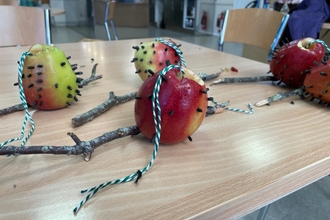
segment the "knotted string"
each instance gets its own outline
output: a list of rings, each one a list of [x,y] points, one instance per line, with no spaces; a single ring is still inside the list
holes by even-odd
[[[185,67],[186,67],[186,63],[183,57],[183,53],[182,52],[177,45],[169,41],[164,40],[161,38],[156,38],[155,42],[156,41],[157,41],[169,46],[170,47],[174,49],[180,58],[181,65]]]
[[[159,94],[160,88],[163,78],[167,72],[172,69],[177,68],[181,70],[182,74],[184,74],[183,70],[180,66],[176,65],[169,65],[162,70],[159,75],[156,81],[153,92],[152,97],[152,106],[154,123],[156,134],[155,133],[154,147],[151,159],[147,166],[145,166],[142,170],[138,170],[138,171],[123,178],[114,180],[100,184],[100,185],[81,191],[82,194],[89,193],[73,210],[73,213],[76,214],[83,205],[94,195],[101,189],[105,188],[107,186],[122,183],[130,182],[141,177],[141,175],[145,173],[150,169],[153,164],[155,160],[157,155],[160,142],[161,124],[161,109],[159,101]]]
[[[20,146],[24,146],[27,141],[32,134],[35,128],[34,122],[28,110],[28,106],[24,92],[22,80],[23,72],[24,61],[26,57],[27,56],[32,54],[29,52],[24,52],[22,55],[18,64],[18,68],[19,92],[20,99],[23,105],[25,111],[25,115],[24,120],[22,126],[21,132],[21,136],[17,138],[13,138],[4,142],[3,141],[0,145],[0,147],[2,147],[7,144],[18,140],[22,140],[22,142]],[[31,128],[27,136],[25,138],[25,130],[27,123],[28,120],[30,120],[31,126]]]
[[[213,99],[210,100],[215,104],[216,109],[217,108],[221,107],[225,110],[241,113],[249,114],[253,114],[254,113],[254,109],[251,103],[248,103],[247,105],[249,109],[250,110],[246,110],[237,108],[227,107],[229,103],[229,101],[223,103],[219,103]]]

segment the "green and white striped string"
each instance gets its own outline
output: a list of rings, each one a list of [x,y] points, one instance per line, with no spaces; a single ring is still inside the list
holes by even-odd
[[[236,108],[226,107],[223,109],[235,112],[249,114],[253,114],[254,112],[254,108],[253,108],[251,103],[248,103],[249,112],[248,110],[247,110]]]
[[[186,67],[186,63],[183,57],[183,53],[182,52],[179,48],[178,46],[177,46],[173,43],[169,41],[167,41],[161,38],[156,38],[155,42],[156,41],[157,41],[167,45],[170,47],[171,47],[176,51],[180,58],[180,61],[182,66]]]
[[[24,146],[27,141],[32,134],[35,128],[34,122],[33,119],[28,110],[28,106],[24,92],[22,80],[23,71],[24,61],[26,57],[27,56],[31,54],[32,53],[26,52],[25,51],[22,55],[18,64],[18,70],[19,90],[19,95],[25,111],[25,115],[21,130],[21,136],[17,138],[13,138],[4,142],[0,143],[0,147],[2,147],[7,144],[15,141],[22,140],[20,146]],[[29,132],[25,138],[25,130],[28,120],[30,120],[31,126],[31,128]]]
[[[252,114],[254,113],[254,109],[251,103],[248,103],[249,112],[248,110],[247,110],[236,108],[227,107],[227,106],[229,103],[229,101],[228,101],[224,103],[219,104],[218,102],[213,99],[211,100],[215,105],[216,108],[220,107],[226,110],[235,112],[248,114]]]
[[[174,68],[179,68],[184,75],[184,72],[180,66],[176,65],[169,65],[162,70],[159,75],[155,84],[152,97],[152,106],[154,123],[156,134],[155,133],[154,147],[151,159],[147,166],[140,170],[123,178],[114,180],[100,184],[100,185],[81,191],[82,194],[89,193],[73,210],[73,213],[76,214],[85,203],[94,195],[101,189],[105,188],[106,186],[118,184],[123,183],[130,182],[134,180],[139,177],[139,175],[146,173],[152,166],[156,158],[158,151],[160,141],[161,125],[161,110],[159,100],[159,96],[160,86],[162,82],[163,76],[170,70]]]
[[[330,52],[330,49],[328,45],[323,41],[319,39],[315,39],[315,40],[308,43],[306,47],[307,49],[311,44],[316,43],[320,43],[326,48],[327,52]]]

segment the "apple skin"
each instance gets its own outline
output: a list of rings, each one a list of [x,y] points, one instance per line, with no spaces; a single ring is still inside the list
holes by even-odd
[[[160,87],[159,96],[159,100],[161,111],[161,130],[160,143],[165,144],[172,144],[177,143],[189,138],[200,126],[205,116],[207,107],[208,99],[204,82],[192,71],[186,68],[184,70],[186,77],[182,78],[180,69],[173,69],[167,72],[165,76],[168,82],[163,81]],[[160,73],[156,73],[148,78],[144,82],[138,91],[135,103],[135,120],[137,126],[143,135],[150,139],[155,135],[155,130],[153,118],[152,101],[151,95],[153,92],[155,83]]]
[[[274,55],[274,56],[270,62],[270,70],[276,79],[277,79],[289,86],[298,87],[302,86],[307,72],[317,63],[318,65],[323,58],[325,53],[325,49],[323,45],[317,42],[312,44],[307,48],[306,48],[309,43],[316,39],[310,38],[304,38],[302,39],[293,41],[286,44],[281,47]]]
[[[310,74],[307,74],[305,79],[304,82],[304,89],[309,93],[312,98],[309,100],[317,99],[327,104],[327,107],[330,107],[330,92],[329,88],[330,82],[330,63],[328,62],[326,63],[322,63],[317,66],[314,66],[311,70]]]
[[[157,41],[153,41],[151,42],[147,42],[143,43],[138,46],[134,47],[136,50],[134,54],[134,58],[132,61],[134,62],[135,68],[142,81],[144,81],[151,75],[148,71],[148,69],[152,70],[153,72],[157,72],[163,69],[166,65],[166,60],[172,64],[176,64],[180,63],[180,58],[175,50],[171,47],[161,42]],[[170,40],[168,41],[176,45],[173,41]]]
[[[51,45],[39,44],[35,44],[29,48],[29,52],[32,54],[25,57],[23,70],[24,76],[22,80],[22,84],[27,103],[34,108],[41,110],[55,110],[64,108],[72,104],[73,102],[78,100],[76,95],[80,95],[78,88],[76,73],[72,69],[71,65],[63,51],[56,47]]]

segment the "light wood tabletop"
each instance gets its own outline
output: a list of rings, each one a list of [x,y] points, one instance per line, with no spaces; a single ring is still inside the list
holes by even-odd
[[[80,191],[111,180],[124,177],[144,167],[149,163],[154,146],[142,135],[126,137],[109,142],[97,148],[89,162],[85,162],[82,156],[52,155],[32,155],[4,156],[0,158],[0,219],[184,219],[188,218],[207,219],[235,219],[262,207],[317,180],[330,173],[330,138],[327,134],[327,124],[330,119],[330,109],[320,105],[303,100],[298,97],[293,97],[262,107],[254,107],[255,111],[252,115],[225,110],[220,113],[206,117],[198,130],[192,136],[193,142],[187,140],[175,145],[161,145],[156,159],[150,170],[142,176],[138,183],[131,182],[107,187],[101,190],[85,204],[75,216],[72,209],[85,197]],[[132,40],[85,42],[55,45],[71,56],[71,63],[77,63],[80,70],[84,72],[83,77],[88,77],[94,64],[98,63],[97,74],[102,74],[104,78],[93,82],[81,89],[82,96],[71,106],[61,110],[51,111],[36,111],[32,114],[36,128],[26,145],[47,145],[58,146],[75,144],[66,132],[73,132],[82,140],[86,141],[118,128],[135,125],[134,114],[134,101],[118,105],[100,116],[80,127],[74,128],[71,124],[72,118],[85,112],[107,100],[110,92],[121,95],[137,91],[142,83],[131,62],[134,52],[132,47],[154,39],[138,39]],[[268,65],[174,39],[180,46],[188,67],[196,72],[214,73],[227,68],[235,67],[239,72],[225,71],[220,77],[266,76],[269,69]],[[209,90],[208,95],[218,102],[230,101],[229,107],[247,109],[248,102],[253,104],[278,92],[291,90],[268,82],[236,84],[225,84],[209,86],[212,82],[207,82]],[[17,61],[29,47],[14,47],[12,48],[0,48],[0,109],[20,103],[18,88],[12,85],[17,81]],[[25,112],[21,111],[0,117],[0,142],[19,136]],[[20,141],[12,144],[18,146]]]

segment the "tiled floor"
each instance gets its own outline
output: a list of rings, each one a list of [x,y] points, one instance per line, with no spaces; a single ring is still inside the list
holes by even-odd
[[[271,204],[269,207],[265,220],[330,220],[330,177],[326,176],[318,181],[283,198]],[[117,30],[119,39],[121,39],[155,37],[162,37],[166,36],[178,39],[217,50],[218,46],[218,37],[201,35],[189,35],[169,30],[152,27],[146,28],[135,28],[117,27]],[[53,28],[52,35],[54,44],[80,41],[84,38],[92,38],[92,33],[91,28],[87,26],[67,27],[60,27]],[[225,47],[225,51],[237,55],[242,55],[242,45],[231,44]],[[106,35],[103,26],[96,26],[96,37],[100,39],[106,40]],[[257,218],[259,212],[256,211],[241,218],[240,220],[253,220]],[[218,219],[222,219],[220,215]]]

